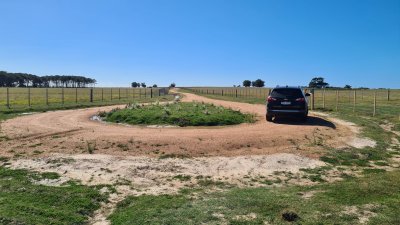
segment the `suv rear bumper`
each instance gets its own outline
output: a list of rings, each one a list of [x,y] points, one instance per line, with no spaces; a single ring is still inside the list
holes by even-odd
[[[308,111],[306,110],[290,110],[284,109],[286,110],[281,109],[283,110],[269,110],[269,108],[267,111],[267,115],[275,116],[276,115],[307,115],[308,113]]]

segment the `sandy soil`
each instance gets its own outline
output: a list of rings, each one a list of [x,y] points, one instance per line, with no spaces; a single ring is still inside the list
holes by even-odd
[[[149,156],[156,157],[173,154],[188,157],[213,156],[263,155],[277,153],[288,153],[299,154],[310,157],[316,157],[322,154],[321,141],[325,145],[337,146],[345,144],[345,138],[353,135],[345,125],[335,124],[324,118],[312,115],[307,123],[292,121],[278,121],[274,123],[267,123],[264,118],[265,114],[265,106],[252,104],[215,100],[191,94],[185,94],[184,101],[204,101],[254,114],[258,116],[258,122],[251,124],[243,124],[234,126],[214,127],[188,127],[184,128],[168,127],[157,127],[129,126],[118,124],[109,124],[93,121],[89,119],[99,111],[109,111],[117,106],[112,106],[83,109],[54,111],[22,116],[1,123],[1,133],[9,139],[0,143],[0,154],[7,156],[21,155],[26,156],[45,156],[53,153],[74,154],[87,153],[89,148],[95,148],[95,153],[125,156]]]

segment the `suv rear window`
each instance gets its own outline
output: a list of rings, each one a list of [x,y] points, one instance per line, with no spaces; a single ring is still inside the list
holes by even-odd
[[[296,88],[297,89],[291,88],[285,88],[283,89],[274,89],[271,93],[271,97],[278,98],[303,98],[303,94],[301,90]]]

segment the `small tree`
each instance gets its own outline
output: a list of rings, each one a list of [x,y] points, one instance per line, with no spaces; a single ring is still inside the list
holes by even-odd
[[[262,79],[258,79],[252,82],[252,84],[253,87],[264,87],[265,85],[265,81],[261,80]]]
[[[144,88],[146,87],[146,84],[145,83],[141,83],[141,87]]]
[[[131,87],[135,88],[140,87],[140,83],[134,82],[132,82],[131,85]]]
[[[309,88],[325,88],[330,85],[329,84],[325,82],[323,77],[316,77],[312,79],[309,84]]]
[[[177,85],[174,83],[175,82],[171,83],[169,87],[173,88]]]
[[[153,88],[157,88],[157,84],[153,84],[152,88],[153,86]]]
[[[249,80],[244,80],[243,82],[243,86],[246,87],[250,87],[251,85],[251,81]]]
[[[344,86],[345,89],[351,89],[352,87],[352,86],[347,84],[347,85]]]

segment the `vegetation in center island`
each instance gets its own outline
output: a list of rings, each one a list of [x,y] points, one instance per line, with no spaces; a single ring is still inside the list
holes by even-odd
[[[158,103],[150,105],[131,104],[124,109],[115,109],[108,113],[104,112],[99,113],[100,116],[104,118],[105,121],[111,122],[132,124],[155,125],[174,125],[183,127],[186,126],[209,126],[232,125],[243,123],[255,122],[254,116],[249,114],[244,114],[238,111],[211,104],[197,102],[187,103],[176,103],[170,104],[160,104]]]

